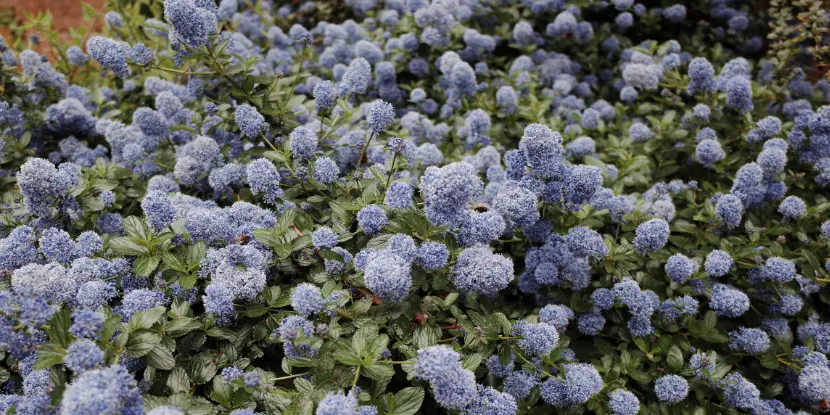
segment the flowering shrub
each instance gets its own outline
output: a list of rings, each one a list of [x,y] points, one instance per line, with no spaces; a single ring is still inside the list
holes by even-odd
[[[111,0],[102,34],[73,31],[68,45],[48,29],[48,17],[29,23],[53,46],[54,61],[31,50],[40,38],[0,40],[0,113],[2,193],[0,224],[0,412],[10,414],[116,415],[275,414],[354,415],[592,413],[606,414],[813,413],[827,409],[830,396],[830,221],[824,219],[830,206],[830,83],[819,77],[828,43],[822,27],[828,15],[813,0],[791,6],[772,0],[768,11],[738,1],[670,2],[527,0],[357,0],[276,4],[269,0]]]

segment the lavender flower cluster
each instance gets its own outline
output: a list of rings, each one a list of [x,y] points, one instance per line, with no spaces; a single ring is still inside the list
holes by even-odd
[[[148,0],[130,9],[113,0],[114,10],[89,17],[106,23],[97,33],[56,36],[42,20],[27,26],[43,33],[0,41],[0,413],[35,415],[309,414],[336,415],[417,414],[506,415],[550,413],[655,414],[739,413],[799,415],[826,411],[830,402],[830,202],[830,87],[824,27],[830,16],[818,0],[768,5],[736,0],[701,2],[610,0],[369,0],[278,2],[271,0]]]

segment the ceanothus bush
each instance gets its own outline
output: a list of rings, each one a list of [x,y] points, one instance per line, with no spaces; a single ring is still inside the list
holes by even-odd
[[[830,405],[830,227],[827,188],[830,183],[830,83],[822,2],[664,2],[545,0],[369,0],[276,2],[272,0],[145,0],[134,7],[112,0],[102,12],[86,9],[90,27],[58,35],[48,29],[48,16],[11,26],[10,39],[0,38],[0,388],[0,413],[88,415],[281,414],[354,415],[437,413],[468,415],[698,413],[817,414]]]

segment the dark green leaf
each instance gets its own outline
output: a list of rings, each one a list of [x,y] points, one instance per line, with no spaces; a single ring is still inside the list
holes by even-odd
[[[407,387],[396,393],[394,400],[395,405],[391,412],[388,412],[389,415],[413,415],[418,412],[422,404],[425,394],[423,389],[419,387]]]
[[[129,325],[130,333],[140,329],[149,329],[166,313],[166,307],[162,306],[152,308],[140,311],[132,315],[129,321]]]
[[[170,351],[165,347],[161,346],[157,346],[148,353],[145,357],[147,364],[161,370],[171,370],[175,365],[175,359]]]
[[[152,331],[142,329],[130,334],[125,349],[125,354],[129,357],[140,357],[144,356],[161,343],[162,337],[159,333]]]

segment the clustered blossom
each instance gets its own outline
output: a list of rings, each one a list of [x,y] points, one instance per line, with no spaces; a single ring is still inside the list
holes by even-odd
[[[161,0],[142,8],[100,12],[103,23],[82,38],[57,36],[42,24],[0,39],[3,91],[0,102],[0,304],[0,413],[182,415],[187,413],[360,415],[448,412],[464,415],[517,415],[521,413],[609,413],[736,411],[788,415],[819,411],[830,402],[830,316],[826,302],[830,270],[826,188],[830,185],[830,82],[816,74],[819,41],[800,33],[820,33],[823,19],[782,18],[777,6],[733,1],[677,2],[526,0],[347,0],[334,11],[323,1]]]

